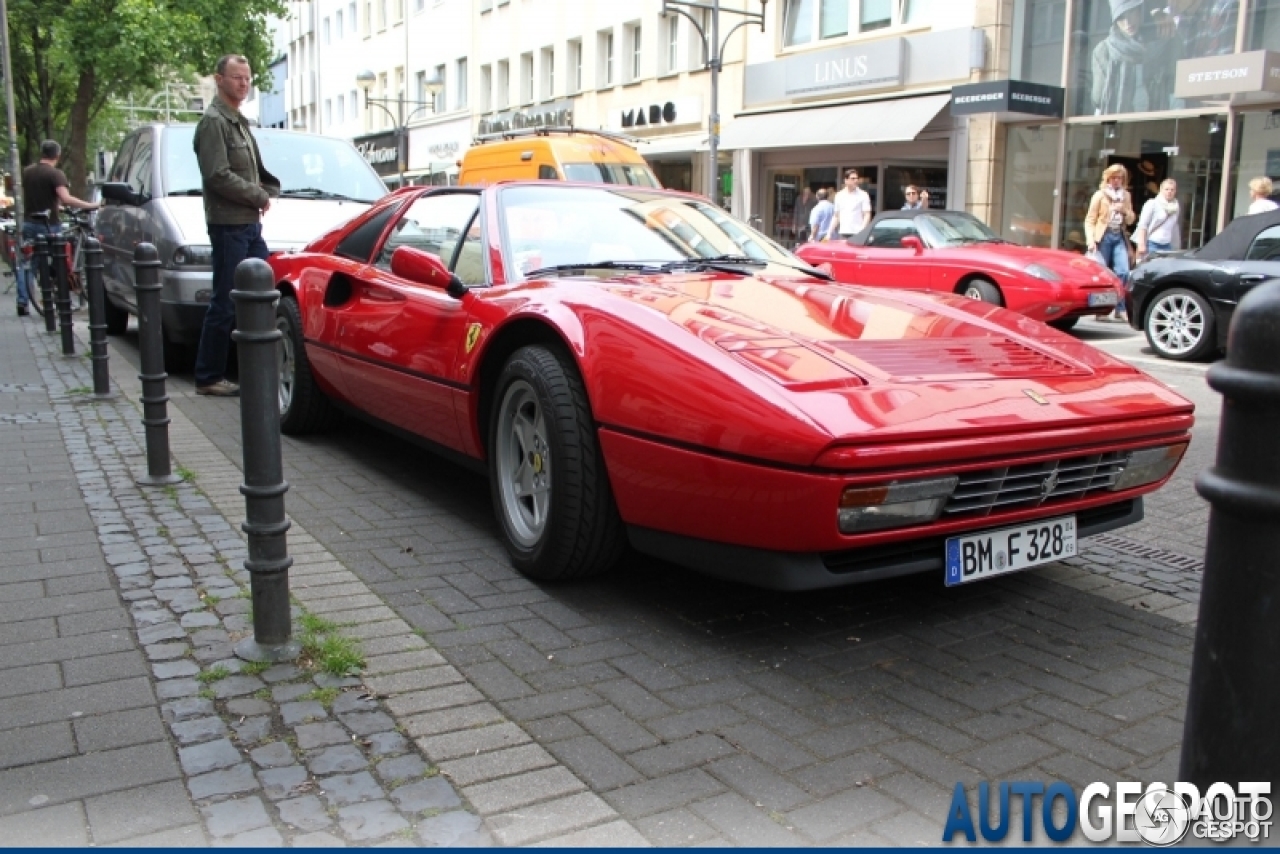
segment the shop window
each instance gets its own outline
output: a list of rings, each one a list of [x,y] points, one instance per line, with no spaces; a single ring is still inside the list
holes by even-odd
[[[1011,67],[1011,76],[1015,79],[1060,87],[1065,53],[1063,48],[1066,11],[1066,0],[1021,0],[1014,10]]]
[[[1280,0],[1253,0],[1252,7],[1247,24],[1246,44],[1248,50],[1273,49],[1280,43]]]
[[[1005,152],[1001,235],[1008,241],[1024,246],[1047,248],[1051,246],[1057,149],[1061,131],[1060,126],[1038,126],[1013,126],[1008,129]]]
[[[1267,176],[1280,188],[1280,111],[1264,111],[1244,113],[1239,117],[1234,147],[1233,166],[1230,178],[1232,198],[1228,208],[1229,219],[1246,214],[1251,202],[1249,183],[1252,179]],[[1222,131],[1217,136],[1225,136],[1225,120]]]
[[[1071,62],[1074,70],[1070,79],[1069,105],[1072,115],[1099,115],[1179,109],[1196,106],[1174,97],[1176,63],[1180,60],[1233,53],[1239,10],[1238,0],[1203,0],[1195,4],[1175,3],[1147,14],[1143,0],[1076,0],[1072,24]]]

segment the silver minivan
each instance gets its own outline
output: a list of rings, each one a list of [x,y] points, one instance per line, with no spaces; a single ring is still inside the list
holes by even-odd
[[[166,349],[180,362],[187,346],[197,344],[212,289],[211,250],[204,216],[201,175],[193,148],[194,124],[148,124],[126,136],[101,191],[107,205],[96,216],[95,230],[103,248],[108,332],[119,335],[126,330],[129,315],[137,313],[133,261],[135,246],[146,241],[156,246],[161,260],[161,308]],[[281,180],[282,192],[263,217],[263,238],[271,252],[295,250],[361,212],[388,191],[376,173],[348,140],[275,129],[254,129],[265,168]]]

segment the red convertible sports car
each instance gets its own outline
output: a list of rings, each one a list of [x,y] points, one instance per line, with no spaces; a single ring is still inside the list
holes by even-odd
[[[1141,519],[1142,497],[1167,480],[1188,445],[1192,404],[1132,367],[1024,316],[963,297],[838,285],[700,197],[649,188],[523,181],[480,188],[405,188],[296,253],[271,258],[280,293],[282,429],[296,435],[321,427],[338,404],[487,471],[496,515],[514,566],[539,580],[583,576],[610,568],[628,547],[727,578],[782,589],[810,589],[922,571],[958,584],[1074,555],[1079,538]]]
[[[864,285],[920,289],[957,294],[999,305],[1065,330],[1072,328],[1081,317],[1110,314],[1119,299],[1120,280],[1109,270],[1079,254],[1057,250],[1024,247],[1004,241],[972,215],[956,211],[904,210],[880,213],[867,229],[848,240],[805,244],[795,251],[802,259],[831,272],[838,281]]]

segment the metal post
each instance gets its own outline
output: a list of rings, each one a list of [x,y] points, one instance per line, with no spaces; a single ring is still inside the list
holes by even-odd
[[[168,431],[167,396],[160,308],[160,263],[158,251],[152,244],[143,242],[135,247],[133,264],[135,271],[138,317],[143,416],[148,468],[148,474],[135,480],[139,485],[148,486],[168,485],[180,482],[181,478],[172,473]]]
[[[1211,504],[1203,579],[1178,780],[1196,783],[1202,793],[1207,785],[1220,781],[1271,781],[1280,767],[1280,739],[1276,739],[1276,710],[1280,708],[1280,570],[1280,458],[1275,437],[1280,434],[1280,282],[1257,286],[1240,301],[1230,325],[1227,359],[1208,370],[1208,384],[1224,395],[1216,464],[1197,478],[1197,490]]]
[[[67,239],[61,232],[56,232],[49,236],[49,252],[53,275],[57,287],[56,304],[61,338],[62,352],[63,356],[75,356],[75,344],[72,328],[72,317],[67,265]]]
[[[720,6],[719,0],[712,1],[709,65],[710,69],[710,110],[708,131],[709,157],[710,164],[708,183],[708,197],[716,207],[720,207],[720,198],[718,172],[718,157],[720,126],[720,117],[718,111],[719,77],[722,63],[722,49],[719,42],[719,28]]]
[[[22,226],[25,221],[25,204],[22,184],[21,165],[19,155],[15,108],[15,102],[7,11],[7,0],[0,0],[0,49],[3,53],[2,64],[6,102],[6,114],[9,139],[9,155],[15,202],[15,215],[18,228],[17,235],[17,258],[20,263],[23,256],[21,250],[23,242]],[[30,296],[33,284],[29,281],[28,286]]]
[[[284,496],[289,487],[283,476],[279,397],[279,348],[282,335],[276,325],[275,308],[278,298],[270,265],[258,259],[247,259],[237,266],[231,295],[236,307],[236,330],[231,334],[238,347],[241,390],[240,396],[244,482],[240,490],[245,497],[246,520],[241,529],[247,534],[249,555],[244,565],[251,577],[254,635],[235,645],[236,655],[250,661],[284,661],[296,658],[301,646],[292,640],[287,572],[293,561],[288,555],[286,534],[291,524],[285,512]]]
[[[41,307],[47,333],[53,333],[57,331],[56,318],[54,312],[53,287],[50,266],[50,247],[47,235],[37,235],[34,242],[35,248],[33,258],[33,263],[36,276],[39,280]],[[28,283],[30,288],[35,283]],[[34,298],[33,287],[31,293]]]
[[[109,399],[115,396],[110,387],[110,381],[107,346],[106,299],[103,277],[103,255],[100,242],[94,237],[87,237],[84,242],[85,278],[89,296],[89,319],[94,397],[100,399]]]

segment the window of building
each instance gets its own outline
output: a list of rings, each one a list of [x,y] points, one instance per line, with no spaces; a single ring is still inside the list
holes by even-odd
[[[425,112],[425,108],[421,106],[430,101],[429,94],[426,87],[427,73],[424,71],[417,71],[414,77],[414,93],[413,100],[418,103],[413,105],[413,109]]]
[[[936,0],[785,0],[783,19],[784,45],[790,46],[874,31],[907,22],[927,22]]]
[[[496,100],[497,109],[504,109],[508,107],[510,102],[510,83],[509,62],[506,60],[501,60],[497,63]]]
[[[1071,115],[1102,115],[1193,108],[1199,104],[1174,97],[1176,63],[1181,60],[1233,53],[1240,4],[1233,2],[1202,2],[1195,4],[1173,4],[1174,11],[1159,8],[1147,14],[1143,3],[1114,3],[1109,0],[1076,0],[1073,9],[1071,55],[1072,73],[1068,89],[1068,108]],[[1112,9],[1121,11],[1113,18]]]
[[[388,77],[386,73],[382,73],[378,75],[377,97],[384,99],[390,98],[391,95],[388,83]],[[389,126],[389,116],[387,112],[383,110],[378,110],[378,128],[384,128]]]
[[[364,8],[364,34],[367,39],[373,33],[373,0],[366,0]]]
[[[492,110],[493,100],[492,92],[493,88],[493,82],[492,67],[489,65],[483,65],[480,69],[480,107],[482,112],[488,112]]]
[[[597,38],[598,46],[598,87],[602,88],[614,85],[616,79],[614,70],[615,58],[615,41],[613,29],[599,31]]]
[[[568,40],[568,53],[569,73],[568,88],[570,93],[582,91],[583,80],[582,76],[583,60],[583,45],[580,39]]]
[[[680,67],[679,58],[679,17],[675,15],[670,15],[664,20],[663,27],[665,31],[664,54],[664,72],[673,73],[678,71]]]
[[[329,45],[331,41],[331,21],[329,17],[325,17],[322,22],[322,43],[325,45]]]
[[[1011,66],[1013,79],[1060,87],[1064,57],[1064,31],[1067,0],[1023,0],[1015,6],[1013,21]]]
[[[341,41],[344,37],[344,12],[340,9],[334,14],[334,31],[335,39]]]
[[[1275,49],[1280,43],[1280,0],[1253,0],[1248,18],[1245,44],[1246,50]]]
[[[628,56],[626,82],[634,82],[641,79],[641,74],[643,54],[642,26],[638,23],[627,25],[626,31]]]
[[[355,0],[351,0],[348,9],[347,19],[349,24],[352,35],[358,35],[358,30],[357,7]]]
[[[330,126],[333,122],[333,104],[332,99],[325,99],[324,106],[324,122],[326,127]]]
[[[687,67],[691,69],[705,69],[708,61],[706,45],[696,29],[690,24],[688,31],[689,37],[687,41]],[[701,32],[709,35],[710,31],[709,11],[701,9],[694,9],[690,11],[701,27]]]
[[[530,52],[520,55],[520,103],[531,104],[534,99],[534,87],[535,83],[534,72],[534,55]]]
[[[541,51],[540,61],[541,73],[541,96],[544,101],[548,101],[553,98],[555,91],[555,53],[553,47],[544,47]]]
[[[455,109],[464,109],[468,107],[468,60],[465,58],[461,58],[455,61]]]
[[[336,123],[340,124],[344,123],[346,118],[345,113],[345,95],[338,95],[335,100],[335,119]]]
[[[378,30],[380,31],[386,28],[389,22],[389,17],[388,0],[377,0],[377,20],[376,22]]]
[[[360,112],[360,99],[359,101],[357,90],[354,89],[349,92],[349,102],[351,106],[351,118],[354,120],[359,118]]]
[[[443,64],[435,66],[435,75],[441,86],[437,92],[433,93],[430,99],[433,105],[433,112],[438,114],[445,112],[447,107],[446,100],[447,85],[446,66]],[[419,100],[427,101],[425,97]]]

